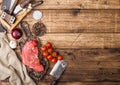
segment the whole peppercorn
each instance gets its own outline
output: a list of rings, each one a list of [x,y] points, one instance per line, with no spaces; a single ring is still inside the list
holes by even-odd
[[[32,33],[36,36],[41,36],[45,34],[46,32],[46,27],[43,23],[39,22],[38,22],[34,24],[32,29]]]

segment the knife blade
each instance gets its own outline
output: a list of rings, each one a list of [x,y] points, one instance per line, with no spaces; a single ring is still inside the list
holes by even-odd
[[[19,0],[3,0],[2,3],[1,9],[7,13],[10,14],[12,14],[13,11],[18,1]]]
[[[14,9],[17,4],[18,0],[11,0],[11,2],[9,10],[9,14],[12,14]]]
[[[15,15],[21,11],[23,9],[24,9],[25,6],[33,0],[25,0],[20,4],[18,4],[15,8],[14,12],[12,13]]]
[[[12,0],[2,0],[2,3],[1,10],[8,12],[10,7],[11,1]]]
[[[59,59],[56,64],[54,66],[51,72],[50,71],[50,75],[54,77],[54,79],[51,83],[50,85],[56,85],[56,83],[63,73],[67,66],[67,62],[66,62],[63,60],[60,61]]]

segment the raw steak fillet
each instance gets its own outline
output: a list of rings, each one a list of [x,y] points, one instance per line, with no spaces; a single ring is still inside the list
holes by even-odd
[[[38,72],[40,72],[44,71],[44,69],[43,65],[41,65],[38,57],[39,53],[38,55],[37,41],[35,40],[31,40],[27,42],[26,43],[23,47],[22,50],[22,60],[24,64],[28,66],[28,67],[33,69],[34,70]]]

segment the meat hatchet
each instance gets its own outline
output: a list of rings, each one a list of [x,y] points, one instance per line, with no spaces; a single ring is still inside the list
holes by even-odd
[[[15,15],[20,12],[20,11],[24,9],[24,7],[32,1],[34,0],[25,0],[20,4],[19,4],[15,7],[14,14]]]
[[[59,59],[56,64],[54,66],[51,72],[50,71],[50,75],[54,77],[54,81],[52,81],[50,85],[56,85],[57,82],[59,78],[60,78],[67,66],[67,62],[66,62],[63,60],[60,61]]]

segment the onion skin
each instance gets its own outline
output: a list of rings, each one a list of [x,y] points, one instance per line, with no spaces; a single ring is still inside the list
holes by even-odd
[[[20,39],[21,38],[23,33],[22,32],[19,28],[16,28],[12,30],[11,34],[14,39]]]

